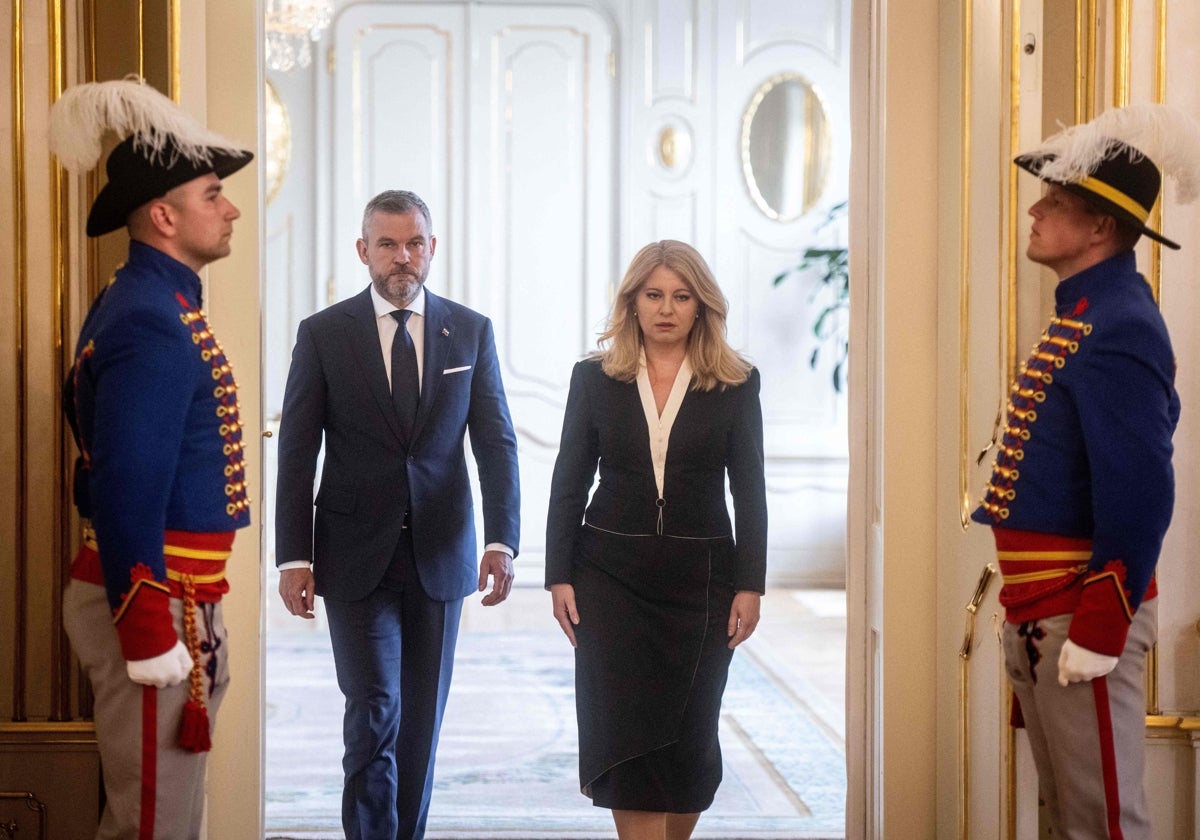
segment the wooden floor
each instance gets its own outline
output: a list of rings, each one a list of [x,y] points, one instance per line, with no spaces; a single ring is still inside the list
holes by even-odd
[[[477,596],[464,609],[453,687],[442,730],[428,838],[615,838],[608,812],[597,808],[578,792],[571,648],[551,616],[549,595],[537,587],[515,589],[507,603],[495,608],[480,608]],[[772,590],[764,599],[761,627],[735,657],[723,705],[721,735],[726,774],[715,803],[699,822],[696,838],[841,838],[844,834],[845,760],[844,695],[845,593],[839,590]],[[324,622],[301,622],[271,607],[267,635],[267,837],[318,840],[339,837],[341,707]]]

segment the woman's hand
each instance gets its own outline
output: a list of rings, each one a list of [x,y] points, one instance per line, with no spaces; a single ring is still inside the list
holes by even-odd
[[[579,624],[579,617],[575,601],[575,592],[572,584],[554,584],[550,586],[553,603],[553,613],[561,628],[573,647],[577,647],[577,642],[574,630],[574,626]]]
[[[731,651],[752,635],[760,619],[760,608],[761,594],[751,591],[740,591],[735,594],[731,609],[727,631],[730,640],[728,646]]]

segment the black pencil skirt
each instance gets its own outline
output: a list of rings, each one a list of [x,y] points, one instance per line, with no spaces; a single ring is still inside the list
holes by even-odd
[[[692,539],[657,536],[632,537],[604,532],[583,526],[572,574],[580,623],[576,629],[576,699],[579,730],[581,791],[602,808],[695,814],[710,807],[723,774],[717,725],[732,652],[728,648],[727,625],[733,597],[733,543],[730,538]]]

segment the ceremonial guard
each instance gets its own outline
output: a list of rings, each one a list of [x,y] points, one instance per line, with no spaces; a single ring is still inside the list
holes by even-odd
[[[1002,636],[1006,666],[1015,694],[1014,719],[1027,730],[1038,773],[1040,797],[1047,805],[1056,838],[1151,838],[1142,781],[1145,707],[1144,657],[1156,638],[1155,568],[1174,505],[1172,438],[1181,407],[1174,386],[1176,363],[1167,330],[1149,285],[1138,272],[1133,247],[1143,233],[1175,250],[1179,246],[1146,225],[1162,184],[1159,167],[1177,179],[1179,201],[1190,201],[1200,180],[1200,135],[1193,121],[1163,106],[1145,105],[1110,110],[1088,124],[1065,130],[1015,162],[1047,183],[1043,197],[1028,210],[1033,218],[1027,256],[1057,273],[1055,315],[1010,388],[1005,426],[985,496],[972,518],[993,528],[1004,584],[999,599],[1007,614]]]
[[[224,572],[236,530],[250,524],[237,386],[229,362],[202,312],[200,268],[229,253],[232,224],[240,213],[221,191],[221,179],[244,167],[253,156],[204,128],[170,100],[137,79],[81,85],[68,90],[51,109],[51,148],[68,171],[85,172],[98,162],[102,133],[112,130],[121,140],[106,160],[108,181],[91,206],[86,231],[91,238],[127,226],[130,235],[129,258],[89,308],[64,390],[64,404],[80,453],[75,469],[74,499],[84,523],[84,543],[74,562],[64,597],[64,623],[80,663],[91,681],[106,801],[96,838],[197,838],[203,821],[205,763],[214,717],[228,683],[227,646],[220,601],[228,589]]]

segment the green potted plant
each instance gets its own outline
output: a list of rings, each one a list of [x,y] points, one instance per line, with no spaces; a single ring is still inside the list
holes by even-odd
[[[824,247],[813,246],[805,249],[799,263],[788,268],[773,278],[772,283],[776,287],[793,275],[814,277],[814,287],[809,296],[810,303],[821,299],[823,303],[811,325],[811,331],[817,342],[809,357],[809,368],[816,369],[823,350],[827,348],[833,353],[832,384],[835,392],[841,393],[846,386],[846,367],[849,343],[847,314],[849,306],[849,282],[848,249],[842,246]],[[843,218],[847,211],[847,201],[832,206],[823,221],[813,231],[818,232]]]

